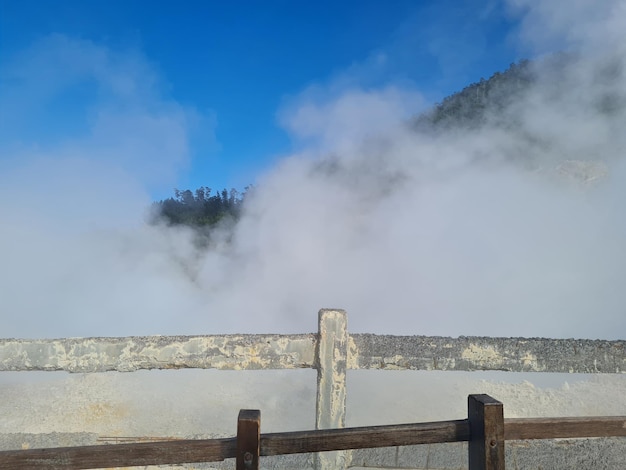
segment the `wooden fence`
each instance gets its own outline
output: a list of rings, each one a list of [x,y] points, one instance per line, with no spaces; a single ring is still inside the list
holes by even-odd
[[[0,451],[0,469],[24,470],[39,469],[68,470],[223,461],[230,458],[236,459],[236,470],[259,470],[260,456],[266,456],[396,446],[469,441],[468,470],[505,470],[505,440],[626,436],[626,417],[542,418],[503,419],[503,403],[487,395],[469,395],[468,400],[468,419],[460,420],[410,424],[266,434],[260,434],[260,410],[240,410],[236,437],[223,439],[166,441],[11,451]]]
[[[51,340],[0,339],[0,371],[23,371],[30,370],[82,372],[129,371],[150,369],[208,368],[238,370],[315,368],[317,373],[316,431],[290,449],[300,449],[293,452],[309,452],[307,443],[325,440],[345,426],[346,400],[346,371],[355,369],[418,370],[494,370],[518,372],[626,373],[626,341],[524,338],[398,336],[365,334],[348,334],[346,313],[341,310],[320,310],[317,334],[279,335],[164,336],[116,338],[78,338]],[[180,446],[186,454],[206,457],[217,451],[222,458],[234,457],[235,441],[226,439],[207,441],[173,441],[166,445],[151,443],[132,444],[126,451],[122,444],[114,446],[122,457],[127,451],[138,458],[144,451],[157,458],[160,454],[158,449]],[[317,467],[321,469],[346,468],[345,457],[339,452],[318,455]],[[507,436],[520,436],[521,420],[505,420],[505,426]],[[434,442],[452,442],[468,440],[467,425],[456,422],[455,440]],[[283,434],[262,436],[261,455],[272,455],[268,446]],[[82,452],[106,453],[106,447],[95,446],[92,450]],[[533,423],[541,425],[541,420],[526,423],[533,429]],[[565,419],[558,420],[563,426],[571,421]],[[3,453],[5,459],[12,454]],[[581,425],[576,421],[574,427]]]

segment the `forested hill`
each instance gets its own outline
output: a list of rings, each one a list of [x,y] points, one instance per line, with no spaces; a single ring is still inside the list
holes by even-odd
[[[524,93],[534,81],[531,63],[527,60],[512,65],[503,72],[497,72],[488,79],[482,79],[447,97],[429,111],[415,118],[410,126],[417,132],[448,132],[458,129],[474,129],[486,124],[488,120],[496,121],[501,125],[512,125],[511,119],[500,119],[511,105],[521,99]],[[213,192],[208,186],[194,190],[174,190],[174,197],[154,203],[154,221],[161,220],[170,225],[185,225],[200,228],[211,228],[224,219],[237,220],[250,187],[245,188],[242,193],[235,189]]]
[[[497,72],[488,79],[481,78],[479,82],[470,84],[462,90],[447,97],[429,111],[417,117],[413,122],[415,130],[444,132],[454,129],[474,129],[486,124],[488,119],[503,122],[499,119],[509,106],[522,98],[524,93],[534,81],[531,64],[527,59],[511,65],[505,72]]]

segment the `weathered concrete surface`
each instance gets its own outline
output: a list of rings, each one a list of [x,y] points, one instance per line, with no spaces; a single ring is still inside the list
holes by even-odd
[[[317,358],[319,362],[316,366],[318,370],[318,385],[316,429],[323,429],[340,428],[345,426],[346,394],[347,344],[348,344],[347,325],[345,312],[336,310],[321,310],[319,314],[319,337]]]
[[[583,340],[565,339],[467,337],[454,338],[418,336],[395,336],[364,334],[353,334],[351,338],[353,345],[353,361],[350,365],[352,369],[394,369],[471,371],[476,370],[498,370],[515,372],[590,373],[626,373],[626,341]]]
[[[167,369],[190,368],[237,370],[310,368],[314,365],[314,356],[317,334],[303,335],[231,335],[209,336],[161,336],[114,338],[79,338],[48,340],[32,340],[10,339],[0,340],[0,371],[60,371],[77,372],[134,371],[142,369]]]
[[[319,337],[316,354],[318,375],[317,380],[316,419],[316,429],[329,429],[345,427],[346,411],[346,377],[348,349],[347,317],[345,311],[324,309],[319,312],[318,323]],[[343,451],[318,453],[315,465],[318,470],[328,470],[346,467],[350,452]]]
[[[0,339],[0,371],[62,370],[72,372],[133,371],[143,369],[211,368],[229,370],[315,368],[317,364],[315,356],[318,334],[298,335],[161,336],[116,338],[82,338],[47,340]],[[364,334],[346,336],[348,369],[403,369],[426,370],[498,370],[519,372],[626,373],[626,341],[520,338],[396,336]]]

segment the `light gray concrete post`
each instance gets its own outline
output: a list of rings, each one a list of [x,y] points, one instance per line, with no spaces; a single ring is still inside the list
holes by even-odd
[[[316,349],[317,385],[316,420],[316,429],[345,428],[346,402],[346,377],[348,346],[347,317],[345,310],[323,309],[319,311],[319,336]],[[318,453],[316,459],[316,470],[343,469],[347,468],[350,452],[342,451]]]

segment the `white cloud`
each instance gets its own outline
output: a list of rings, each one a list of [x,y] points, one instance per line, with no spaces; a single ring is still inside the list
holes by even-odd
[[[387,133],[398,127],[424,105],[422,98],[417,92],[394,86],[390,86],[383,89],[366,90],[355,88],[327,93],[316,87],[309,88],[297,98],[286,105],[280,114],[281,124],[296,138],[327,151],[345,151],[369,138]]]
[[[183,231],[168,233],[143,226],[150,200],[148,190],[171,185],[189,158],[189,140],[195,126],[210,120],[164,96],[157,71],[137,52],[117,52],[89,41],[55,35],[43,39],[1,66],[3,85],[0,100],[2,121],[7,123],[0,148],[0,209],[3,229],[0,233],[0,309],[4,336],[74,336],[164,332],[174,323],[179,308],[196,311],[197,287],[190,281],[181,258],[192,260],[194,256],[189,234]]]
[[[626,6],[621,0],[607,0],[600,2],[594,2],[587,0],[576,0],[568,1],[566,5],[557,0],[549,0],[538,2],[530,0],[507,0],[513,14],[522,16],[521,29],[521,37],[525,46],[530,47],[541,53],[550,52],[566,47],[572,47],[579,50],[584,48],[588,52],[597,52],[605,49],[619,47],[623,52],[626,36]]]
[[[19,159],[22,166],[36,148],[37,157],[55,159],[69,157],[91,162],[98,161],[127,173],[149,189],[172,185],[178,172],[187,165],[189,158],[189,139],[196,126],[205,126],[204,132],[212,132],[212,116],[206,117],[165,97],[162,91],[164,87],[156,71],[139,52],[117,52],[87,40],[80,40],[61,35],[51,35],[40,40],[2,66],[0,76],[4,82],[0,96],[1,105],[0,120],[6,125],[1,133],[3,159]]]

